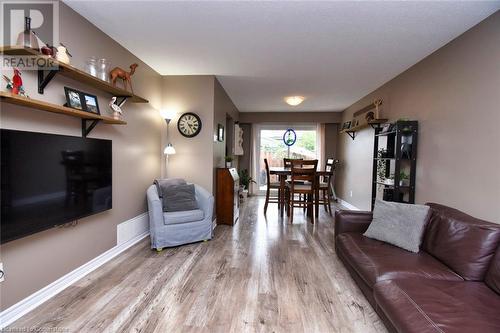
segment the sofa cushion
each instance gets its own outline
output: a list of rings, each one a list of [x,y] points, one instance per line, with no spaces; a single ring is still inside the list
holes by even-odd
[[[500,225],[488,222],[478,219],[452,208],[437,204],[428,204],[431,208],[431,215],[429,223],[424,234],[423,249],[441,261],[460,275],[466,280],[477,281],[483,280],[485,274],[494,255],[500,241]]]
[[[500,294],[500,246],[497,250],[496,254],[493,259],[487,272],[485,278],[485,283],[497,293]]]
[[[416,333],[429,332],[442,332],[451,333],[476,332],[487,333],[500,332],[500,297],[490,289],[482,282],[432,280],[424,279],[400,279],[383,281],[374,285],[374,296],[377,303],[377,310],[387,318],[398,332]]]
[[[377,199],[375,203],[373,214],[373,220],[364,234],[367,237],[387,242],[391,244],[415,253],[419,252],[419,249],[428,215],[429,207],[424,205],[416,205],[393,202],[389,202]]]
[[[353,268],[371,288],[378,281],[397,278],[423,277],[432,279],[455,280],[462,280],[462,278],[437,260],[423,251],[419,253],[414,253],[403,250],[390,244],[368,238],[358,233],[344,233],[337,236],[336,240],[337,244],[337,249]]]
[[[164,219],[164,223],[165,225],[174,224],[178,224],[198,221],[203,220],[204,216],[204,214],[202,210],[198,209],[194,210],[185,211],[171,212],[165,212],[163,213]]]

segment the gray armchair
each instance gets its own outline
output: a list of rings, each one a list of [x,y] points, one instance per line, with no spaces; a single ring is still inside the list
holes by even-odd
[[[162,203],[160,199],[155,185],[151,185],[147,191],[147,196],[149,216],[151,247],[160,250],[165,247],[171,247],[204,240],[208,240],[212,238],[212,219],[214,203],[214,199],[213,195],[201,187],[195,184],[195,195],[199,208],[198,210],[175,212],[163,212]]]

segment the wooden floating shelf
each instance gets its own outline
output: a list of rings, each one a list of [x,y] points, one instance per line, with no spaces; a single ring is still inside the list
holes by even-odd
[[[29,98],[24,97],[6,92],[0,92],[0,98],[1,102],[18,105],[28,107],[37,110],[49,112],[62,114],[78,118],[85,120],[92,120],[101,121],[107,124],[122,125],[126,125],[127,122],[120,120],[115,119],[111,117],[99,115],[63,106]]]
[[[51,62],[59,67],[57,73],[67,77],[86,84],[99,90],[112,94],[113,96],[125,98],[129,101],[135,103],[148,103],[148,100],[123,89],[114,86],[110,83],[95,77],[73,66],[60,62],[53,58],[46,56],[35,50],[18,47],[0,47],[0,54],[15,56],[34,56],[38,58],[50,60]],[[43,70],[43,67],[39,69]]]
[[[362,129],[366,128],[370,126],[375,127],[373,126],[378,125],[386,123],[389,120],[387,119],[375,119],[370,121],[369,121],[365,124],[360,125],[346,129],[340,131],[340,133],[344,133],[353,134],[358,131]],[[353,139],[355,138],[351,136]]]

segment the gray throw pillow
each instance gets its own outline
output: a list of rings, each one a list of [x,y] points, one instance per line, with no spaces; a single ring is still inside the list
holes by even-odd
[[[194,184],[184,185],[172,185],[167,188],[163,194],[164,196],[164,200],[163,210],[166,212],[185,211],[194,210],[198,209],[198,205],[196,201],[195,194],[195,189]]]
[[[412,252],[418,253],[426,223],[428,219],[429,206],[423,205],[406,204],[393,202],[388,202],[376,199],[373,214],[373,219],[367,230],[364,234],[364,236],[386,242]]]

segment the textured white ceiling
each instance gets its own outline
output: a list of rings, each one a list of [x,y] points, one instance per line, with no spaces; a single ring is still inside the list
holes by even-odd
[[[240,111],[340,111],[444,45],[500,8],[500,1],[475,2],[332,2],[314,2],[310,1],[292,2],[277,1],[271,2],[219,2],[203,1],[193,2],[145,1],[67,1],[67,4],[160,73],[167,75],[215,74]],[[304,95],[307,100],[298,107],[289,107],[282,98],[289,95]]]

